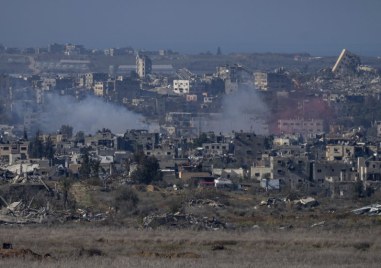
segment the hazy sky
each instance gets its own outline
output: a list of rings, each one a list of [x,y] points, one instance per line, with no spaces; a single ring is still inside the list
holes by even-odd
[[[381,55],[381,0],[0,0],[0,42],[7,46],[46,46],[52,42],[65,43],[70,42],[98,48],[129,46],[136,48],[153,49],[167,48],[187,53],[195,53],[209,50],[215,52],[219,45],[223,52],[241,51],[250,52],[309,52],[315,55],[337,55],[343,47],[364,55]]]

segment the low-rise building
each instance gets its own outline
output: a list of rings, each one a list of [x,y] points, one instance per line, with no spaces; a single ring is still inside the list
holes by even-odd
[[[185,95],[190,93],[190,84],[189,80],[174,80],[173,83],[173,92],[176,94]]]
[[[229,143],[203,143],[202,146],[203,150],[203,154],[206,156],[214,156],[227,154],[229,151]]]
[[[8,144],[0,144],[0,158],[3,162],[7,163],[12,164],[18,160],[25,160],[29,158],[28,150],[29,142],[24,141],[22,142],[16,142]]]
[[[105,92],[105,87],[103,82],[96,82],[94,85],[93,89],[94,93],[94,95],[99,96],[104,96]]]
[[[303,119],[297,118],[295,119],[279,119],[278,122],[278,130],[280,133],[287,134],[300,134],[310,136],[314,136],[318,134],[320,134],[324,132],[324,123],[322,119]]]
[[[349,145],[335,144],[333,145],[327,145],[326,148],[326,158],[328,161],[341,160],[348,160],[354,158],[355,154],[355,146]]]
[[[254,83],[257,89],[261,90],[262,91],[283,91],[290,90],[291,86],[291,84],[290,80],[287,75],[282,73],[277,73],[258,72],[254,73]]]

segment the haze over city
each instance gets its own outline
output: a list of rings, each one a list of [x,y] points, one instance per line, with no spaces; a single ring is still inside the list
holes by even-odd
[[[381,141],[381,0],[115,0],[2,0],[0,7],[0,267],[11,267],[277,267],[379,267],[381,262]]]
[[[0,12],[0,35],[5,46],[39,46],[54,42],[61,43],[69,42],[83,44],[89,47],[99,48],[131,46],[149,50],[162,49],[171,49],[184,53],[214,52],[219,45],[225,53],[234,52],[306,52],[316,55],[330,56],[336,55],[343,46],[362,55],[381,56],[381,37],[379,33],[381,25],[381,2],[377,0],[358,1],[354,0],[326,0],[316,1],[294,0],[285,1],[279,0],[240,0],[234,1],[206,0],[139,0],[113,0],[109,1],[99,0],[59,0],[55,1],[43,0],[4,0]]]

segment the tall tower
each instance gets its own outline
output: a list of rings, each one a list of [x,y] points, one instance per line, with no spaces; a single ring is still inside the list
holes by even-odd
[[[152,72],[152,62],[150,58],[148,56],[144,55],[140,55],[138,54],[136,58],[136,71],[137,73],[140,78],[144,78],[149,74]]]

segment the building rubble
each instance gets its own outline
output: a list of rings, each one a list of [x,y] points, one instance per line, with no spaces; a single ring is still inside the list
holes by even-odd
[[[366,206],[356,209],[352,210],[352,214],[353,213],[357,215],[366,215],[370,216],[381,215],[381,204],[371,204],[373,205]]]
[[[83,209],[78,209],[74,211],[62,210],[64,211],[55,211],[49,208],[49,203],[47,203],[46,206],[38,209],[34,209],[27,205],[21,201],[17,201],[7,205],[0,210],[0,224],[40,224],[50,222],[57,222],[62,223],[70,221],[102,221],[107,218],[107,214],[103,213],[94,213],[90,211]]]
[[[188,202],[189,206],[195,206],[199,207],[208,206],[216,208],[223,208],[224,206],[224,205],[216,201],[208,199],[197,199],[195,200],[193,199]]]
[[[315,207],[319,205],[319,203],[315,198],[311,197],[306,197],[298,199],[292,200],[291,200],[287,198],[283,198],[283,199],[275,197],[270,197],[266,199],[268,200],[262,200],[260,203],[261,206],[266,206],[270,208],[275,207],[281,204],[290,203],[294,205],[302,207],[307,208]]]

